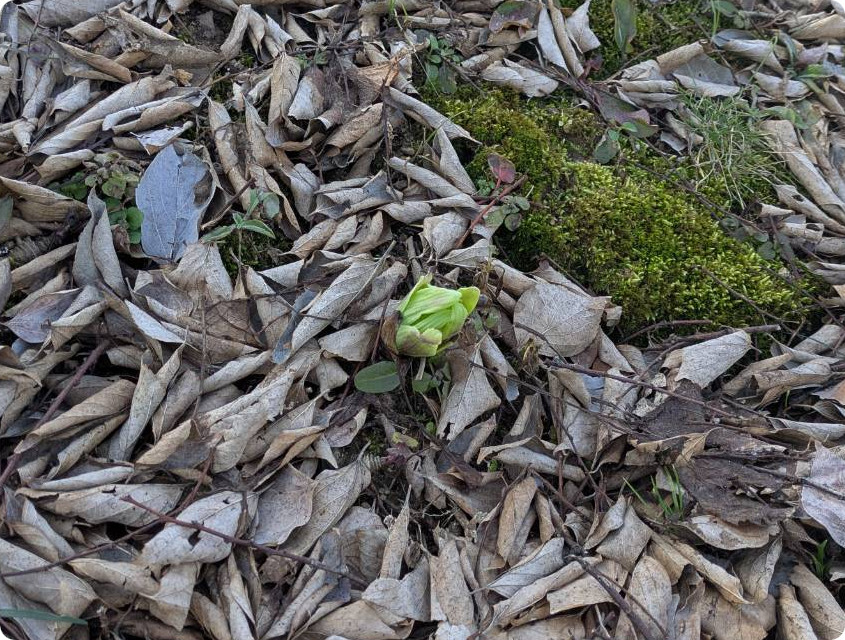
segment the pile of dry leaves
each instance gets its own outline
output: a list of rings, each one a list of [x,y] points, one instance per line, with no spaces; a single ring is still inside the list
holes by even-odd
[[[750,335],[773,327],[752,327],[687,337],[645,351],[607,337],[622,312],[606,298],[594,297],[548,264],[527,275],[497,259],[483,214],[497,203],[478,194],[454,144],[472,145],[471,135],[419,99],[413,83],[431,42],[450,43],[466,58],[448,68],[459,81],[489,81],[542,97],[563,84],[584,88],[585,53],[599,45],[589,26],[589,2],[567,16],[552,2],[467,0],[442,5],[412,0],[238,4],[230,0],[32,0],[4,8],[0,38],[0,237],[7,251],[0,261],[0,433],[3,537],[0,541],[0,624],[9,638],[350,639],[687,639],[840,638],[845,616],[834,595],[845,568],[827,562],[822,538],[845,546],[845,384],[841,380],[845,330],[838,317],[805,338],[755,354]],[[778,21],[785,39],[775,42],[732,31],[632,67],[599,90],[630,118],[666,124],[664,139],[680,149],[697,144],[684,127],[677,87],[725,97],[750,81],[774,104],[805,96],[808,84],[790,80],[787,68],[823,67],[808,104],[820,116],[806,129],[785,120],[769,124],[805,196],[784,185],[780,206],[765,209],[785,235],[825,255],[815,268],[840,286],[845,225],[841,80],[845,21],[838,2],[818,13],[757,7],[750,17]],[[381,368],[400,387],[392,394],[360,392],[353,377],[389,356],[379,341],[380,329],[415,281],[428,272],[441,287],[479,286],[483,300],[456,341],[435,360],[404,359]],[[233,282],[221,241],[253,234],[287,236],[276,267],[261,271],[242,265]],[[81,172],[87,203],[53,190]],[[753,65],[737,72],[713,60],[717,47]],[[410,150],[401,140],[408,123],[425,131],[426,145]]]

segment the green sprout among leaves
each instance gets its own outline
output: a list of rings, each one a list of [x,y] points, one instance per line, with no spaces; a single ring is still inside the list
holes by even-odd
[[[480,297],[480,291],[476,286],[464,287],[454,290],[431,285],[432,275],[427,275],[420,279],[398,307],[400,320],[392,340],[387,344],[401,355],[413,357],[433,357],[446,347],[450,339],[458,334],[470,313],[475,309]]]
[[[440,353],[461,330],[470,313],[474,311],[480,298],[480,290],[474,286],[451,289],[431,285],[433,276],[429,274],[421,278],[398,306],[398,313],[390,320],[385,322],[382,331],[382,337],[389,350],[400,356],[426,358],[433,357]],[[354,382],[357,389],[366,393],[386,393],[399,387],[401,381],[396,363],[386,360],[377,362],[362,369],[355,375]],[[431,376],[422,368],[412,382],[412,388],[415,392],[424,394],[431,390],[437,391],[441,398],[447,393],[449,381],[448,371],[441,366]]]
[[[445,94],[453,94],[457,89],[457,75],[453,66],[461,63],[461,56],[445,41],[430,34],[427,38],[428,45],[423,63],[426,79],[426,85]]]
[[[684,489],[681,483],[676,469],[672,466],[664,469],[664,476],[669,486],[669,497],[665,498],[661,492],[656,475],[652,477],[651,482],[652,486],[651,493],[661,510],[665,519],[677,521],[683,518],[686,507],[684,497]],[[649,504],[631,483],[626,478],[623,483],[644,506]]]
[[[277,195],[271,192],[260,192],[256,190],[250,190],[250,202],[245,215],[237,212],[232,213],[233,224],[220,226],[206,234],[200,240],[204,242],[216,242],[224,239],[236,231],[248,231],[258,233],[274,239],[275,235],[269,226],[261,220],[253,217],[260,206],[265,216],[273,219],[279,212],[279,199]]]
[[[822,580],[826,579],[830,569],[830,560],[827,554],[828,539],[824,539],[824,540],[816,544],[815,552],[811,558],[812,562],[813,570],[817,577]]]
[[[665,518],[669,520],[678,520],[682,519],[685,511],[684,496],[684,490],[679,478],[677,471],[674,467],[664,468],[664,474],[669,486],[669,498],[664,498],[660,490],[656,476],[652,478],[652,494],[655,498],[663,513]]]
[[[113,210],[113,198],[109,198],[105,201],[109,211],[108,215],[111,226],[117,225],[125,229],[130,243],[138,245],[141,241],[141,228],[144,216],[143,212],[134,206],[123,209]]]

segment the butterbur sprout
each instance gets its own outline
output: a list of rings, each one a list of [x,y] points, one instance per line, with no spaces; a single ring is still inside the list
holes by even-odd
[[[412,357],[430,357],[435,355],[448,345],[449,341],[459,333],[469,314],[475,309],[480,297],[480,290],[475,286],[456,289],[449,289],[430,285],[433,276],[427,275],[419,280],[398,307],[398,318],[392,322],[386,323],[383,335],[388,347],[400,355]]]

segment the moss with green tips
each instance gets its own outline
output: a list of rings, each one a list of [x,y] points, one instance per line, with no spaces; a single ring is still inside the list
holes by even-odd
[[[436,106],[482,142],[482,148],[466,148],[469,171],[474,180],[489,178],[486,158],[494,150],[512,161],[526,178],[521,193],[528,193],[533,205],[516,233],[500,231],[499,236],[509,260],[524,270],[533,267],[539,254],[546,254],[596,293],[611,295],[624,308],[623,328],[634,330],[660,320],[707,319],[719,324],[740,326],[770,321],[755,306],[776,317],[794,320],[803,318],[810,301],[776,274],[784,268],[780,262],[764,260],[752,246],[725,235],[711,209],[672,181],[659,178],[649,168],[675,172],[680,181],[690,179],[691,167],[670,167],[669,162],[642,148],[632,152],[637,162],[621,162],[618,167],[601,166],[587,160],[605,128],[596,116],[561,96],[533,102],[495,89],[480,95],[465,90],[453,97],[436,96]],[[715,186],[707,184],[701,190],[722,205],[729,203]],[[810,279],[798,283],[812,286]],[[754,301],[751,305],[737,294]]]

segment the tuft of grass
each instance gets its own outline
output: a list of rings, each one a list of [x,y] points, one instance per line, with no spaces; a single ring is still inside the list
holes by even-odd
[[[685,510],[684,490],[679,478],[677,471],[674,466],[663,469],[663,474],[669,486],[669,498],[664,498],[658,483],[657,476],[652,476],[652,494],[667,520],[679,520],[683,518]]]
[[[651,477],[651,494],[666,520],[678,521],[683,519],[686,507],[684,490],[675,467],[663,467],[663,475],[669,486],[669,496],[665,498],[659,486],[657,475]],[[648,506],[649,502],[642,495],[626,478],[623,483],[643,505]]]
[[[706,184],[715,185],[720,188],[734,201],[745,207],[747,202],[759,196],[759,186],[769,189],[773,182],[785,180],[785,164],[769,147],[765,134],[759,127],[765,116],[763,111],[752,106],[741,97],[725,98],[698,97],[686,91],[682,96],[682,116],[694,137],[700,138],[700,143],[691,149],[692,166],[696,169],[698,186]]]
[[[824,539],[824,540],[816,544],[815,551],[811,558],[813,570],[817,577],[821,580],[825,580],[830,571],[830,560],[827,553],[828,539]]]

